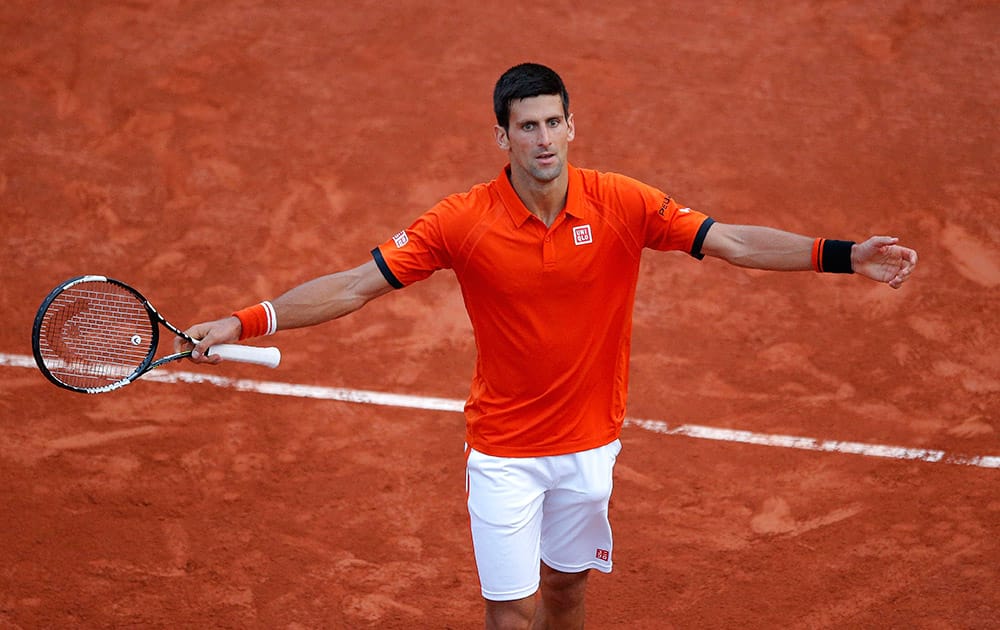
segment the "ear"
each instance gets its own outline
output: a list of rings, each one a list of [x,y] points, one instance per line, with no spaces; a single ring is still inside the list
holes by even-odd
[[[506,151],[510,149],[509,138],[506,130],[501,125],[494,125],[495,141],[500,149]]]
[[[571,112],[567,118],[567,140],[572,141],[575,137],[575,125],[574,118]]]

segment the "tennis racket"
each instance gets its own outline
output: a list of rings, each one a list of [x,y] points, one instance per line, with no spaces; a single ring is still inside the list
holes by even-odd
[[[128,384],[155,368],[190,355],[190,351],[173,354],[154,360],[157,350],[161,325],[174,334],[194,343],[193,339],[171,324],[135,289],[121,281],[97,275],[86,275],[67,280],[49,293],[42,303],[35,318],[32,333],[33,354],[40,371],[56,385],[77,392],[94,394],[110,392]],[[208,353],[223,359],[275,367],[281,362],[278,348],[265,348],[231,344],[220,344],[212,347]]]

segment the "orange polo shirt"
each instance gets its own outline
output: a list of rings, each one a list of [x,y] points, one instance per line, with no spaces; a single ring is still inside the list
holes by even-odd
[[[678,204],[663,192],[625,176],[570,167],[567,205],[550,227],[529,212],[513,189],[506,168],[495,180],[443,199],[409,226],[371,252],[390,285],[400,288],[427,277],[438,269],[451,268],[457,276],[474,332],[478,356],[466,408],[467,444],[480,452],[499,457],[533,457],[576,452],[608,444],[619,436],[625,414],[633,305],[642,249],[681,250],[701,259],[700,248],[713,219]]]

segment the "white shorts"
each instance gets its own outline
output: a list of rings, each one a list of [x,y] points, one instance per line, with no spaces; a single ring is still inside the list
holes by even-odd
[[[612,535],[608,517],[608,506],[612,488],[612,471],[622,444],[616,440],[604,446],[573,454],[532,458],[504,458],[490,456],[468,448],[467,491],[474,551],[484,598],[494,601],[509,601],[530,596],[539,589],[541,561],[554,570],[572,573],[592,568],[608,574],[612,568]]]

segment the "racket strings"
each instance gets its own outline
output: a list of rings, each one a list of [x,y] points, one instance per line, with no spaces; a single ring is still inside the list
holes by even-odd
[[[109,283],[93,282],[72,286],[55,297],[44,313],[39,332],[39,348],[46,367],[55,377],[69,385],[79,387],[92,387],[97,384],[118,382],[128,377],[141,367],[153,349],[155,341],[155,328],[143,303],[128,290]]]

